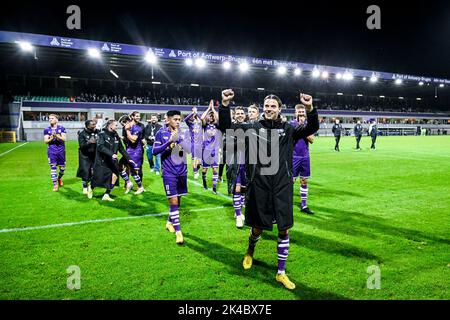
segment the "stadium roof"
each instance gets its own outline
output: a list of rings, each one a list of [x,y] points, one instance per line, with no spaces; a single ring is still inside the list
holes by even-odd
[[[219,64],[227,61],[238,68],[243,64],[247,64],[250,68],[279,70],[280,67],[284,68],[284,73],[304,72],[319,77],[333,77],[343,81],[356,78],[365,80],[378,79],[396,81],[410,81],[416,83],[421,82],[434,84],[450,85],[450,79],[439,78],[435,77],[393,73],[381,71],[356,69],[323,65],[317,65],[294,61],[284,61],[255,57],[236,56],[224,53],[212,53],[170,48],[160,48],[101,41],[24,33],[0,31],[0,43],[23,43],[35,46],[65,49],[60,52],[60,57],[71,56],[70,50],[77,49],[84,52],[95,49],[104,54],[109,54],[109,65],[113,67],[134,64],[133,59],[122,57],[119,62],[117,55],[130,56],[140,56],[141,61],[148,55],[171,62],[191,60],[194,64],[198,62]],[[47,54],[48,50],[43,50],[43,55]]]

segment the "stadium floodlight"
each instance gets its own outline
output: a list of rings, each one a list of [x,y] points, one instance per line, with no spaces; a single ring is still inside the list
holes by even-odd
[[[365,81],[368,79],[365,77],[363,77],[362,80]]]
[[[352,74],[349,72],[345,72],[342,77],[343,79],[348,81],[353,79],[353,74]]]
[[[116,73],[112,70],[110,70],[110,72],[114,77],[118,78],[120,77],[116,74],[118,73]]]
[[[340,73],[338,73],[335,75],[336,79],[340,80],[341,78],[342,80],[342,74]]]
[[[31,52],[33,50],[33,46],[30,44],[32,43],[20,41],[18,42],[17,42],[22,51],[29,52]]]
[[[343,94],[344,93],[338,92],[337,95],[342,96]]]
[[[287,71],[287,68],[284,66],[280,66],[279,68],[278,66],[277,73],[280,75],[285,75]]]
[[[312,72],[312,77],[315,78],[319,77],[320,75],[320,71],[318,69],[314,68]]]
[[[327,79],[329,75],[328,71],[323,71],[321,75],[321,76],[323,79]]]
[[[225,71],[226,70],[230,70],[231,68],[231,63],[228,61],[224,61],[222,65]]]
[[[193,87],[198,87],[201,85],[194,83],[189,84]]]
[[[444,84],[440,84],[439,87],[442,88],[444,87]]]
[[[385,98],[385,96],[383,95],[378,96],[381,98]]]
[[[419,86],[423,86],[424,84],[423,80],[422,82],[421,80],[419,83]]]
[[[192,66],[193,64],[193,60],[191,58],[187,58],[185,61],[186,65],[188,66]]]
[[[71,76],[67,76],[61,75],[58,77],[61,79],[71,79]]]
[[[417,97],[416,100],[419,100],[417,101],[423,100],[419,97]]]
[[[264,88],[257,88],[258,91],[264,91],[266,89]]]
[[[398,99],[403,100],[405,98],[401,96],[399,97],[398,98]]]
[[[97,59],[101,57],[101,55],[98,49],[94,48],[89,48],[88,51],[88,55],[92,58],[93,58]]]
[[[157,63],[157,58],[152,52],[148,52],[150,53],[147,53],[145,57],[145,61],[150,64],[153,65]]]
[[[152,81],[152,84],[155,84],[160,85],[162,83],[157,81]]]
[[[395,79],[395,84],[397,85],[401,85],[402,83],[402,79]]]
[[[249,66],[247,62],[241,62],[239,65],[239,69],[241,72],[245,72],[249,70]]]
[[[362,97],[364,95],[362,94],[357,94],[358,97]]]
[[[294,71],[294,75],[296,76],[300,76],[302,74],[302,70],[300,68],[296,68]]]
[[[206,61],[202,58],[197,58],[195,61],[196,68],[197,66],[199,69],[203,69],[206,65]]]
[[[374,75],[372,75],[370,79],[370,82],[374,83],[378,81],[378,77]]]

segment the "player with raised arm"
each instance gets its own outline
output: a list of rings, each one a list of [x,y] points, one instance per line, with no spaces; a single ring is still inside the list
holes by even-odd
[[[212,168],[213,172],[212,176],[213,188],[213,193],[217,195],[218,170],[218,166],[219,149],[221,142],[222,136],[220,132],[217,128],[217,124],[218,114],[214,109],[214,102],[215,101],[211,100],[209,106],[206,111],[202,114],[201,118],[203,126],[203,135],[202,158],[202,174],[203,186],[206,191],[208,189],[206,177],[208,168]]]
[[[228,193],[233,195],[233,206],[235,210],[236,226],[239,229],[243,227],[244,223],[244,219],[242,213],[242,208],[245,202],[244,190],[246,185],[245,168],[245,150],[241,150],[244,148],[234,147],[237,142],[235,136],[226,136],[226,140],[223,146],[228,145],[229,148],[237,149],[234,155],[233,161],[231,164],[227,164],[227,170],[226,168],[228,187]],[[236,124],[245,124],[245,112],[243,107],[235,107],[234,119]]]
[[[202,148],[203,136],[202,121],[198,115],[196,106],[192,108],[192,113],[190,114],[184,119],[189,129],[191,140],[191,148],[192,166],[194,174],[194,180],[197,180],[199,176],[198,169],[201,163],[202,157]]]
[[[187,173],[186,150],[190,150],[190,137],[186,134],[180,132],[181,113],[177,110],[171,110],[167,112],[167,126],[158,131],[155,137],[155,141],[153,147],[153,154],[161,154],[162,168],[162,176],[164,187],[170,208],[169,216],[166,225],[166,229],[171,233],[176,232],[176,244],[183,244],[184,240],[180,225],[179,210],[181,203],[181,197],[188,194],[187,185]]]
[[[50,126],[44,129],[44,141],[48,146],[47,152],[49,165],[50,165],[51,177],[54,192],[58,191],[58,185],[63,186],[62,176],[64,175],[66,163],[65,151],[66,131],[63,126],[58,125],[58,116],[54,114],[49,114],[49,120]],[[57,174],[57,167],[59,167],[59,171]]]
[[[288,231],[293,225],[293,195],[292,162],[294,145],[296,141],[314,134],[319,128],[318,114],[312,103],[312,97],[305,94],[300,94],[300,101],[305,106],[307,119],[306,123],[295,127],[286,122],[282,122],[280,116],[282,102],[276,95],[269,95],[264,99],[263,110],[263,118],[257,122],[250,124],[232,124],[228,106],[234,97],[234,92],[230,89],[222,91],[222,104],[219,109],[219,128],[223,131],[230,129],[241,129],[245,131],[252,130],[249,134],[257,139],[256,143],[250,141],[245,147],[245,168],[247,179],[247,192],[245,224],[251,227],[248,249],[243,261],[243,269],[249,269],[252,265],[255,246],[264,230],[272,230],[273,226],[272,222],[275,218],[278,229],[278,243],[277,247],[278,259],[278,271],[275,279],[291,290],[295,288],[295,284],[288,278],[285,272],[287,259],[289,251],[289,235]],[[259,156],[256,160],[249,155],[259,153],[260,147],[271,153],[270,163],[266,164]],[[254,150],[256,144],[258,150]]]
[[[308,189],[308,180],[310,177],[310,161],[309,144],[312,144],[314,140],[314,134],[309,136],[298,140],[294,146],[293,157],[293,176],[294,182],[300,176],[300,182],[301,212],[308,214],[313,214],[313,212],[309,209],[307,205]],[[306,120],[306,111],[305,107],[301,104],[297,104],[295,107],[295,119],[290,121],[290,124],[294,126],[304,125]]]

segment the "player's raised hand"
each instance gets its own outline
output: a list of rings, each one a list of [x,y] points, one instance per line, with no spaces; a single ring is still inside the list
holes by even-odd
[[[196,115],[197,113],[197,109],[198,108],[194,107],[192,109],[193,114]]]
[[[179,140],[179,134],[178,130],[174,130],[171,134],[170,141],[175,142]]]
[[[300,99],[301,103],[305,106],[306,111],[311,111],[312,109],[313,104],[313,100],[312,96],[306,94],[300,93]]]
[[[222,91],[222,105],[224,106],[228,106],[231,101],[234,97],[234,93],[232,89],[227,89]]]
[[[214,100],[211,99],[209,105],[209,109],[213,110],[214,112]]]

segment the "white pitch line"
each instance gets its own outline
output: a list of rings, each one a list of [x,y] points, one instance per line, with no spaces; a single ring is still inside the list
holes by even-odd
[[[26,231],[43,229],[54,228],[66,227],[70,226],[87,224],[96,223],[117,221],[135,219],[147,217],[156,217],[170,214],[167,212],[162,212],[164,213],[149,214],[138,216],[119,217],[113,218],[101,219],[80,221],[76,222],[70,222],[58,224],[45,225],[41,226],[37,226],[18,228],[4,229],[0,229],[0,233],[6,233]],[[194,210],[189,210],[189,212],[198,212],[219,209],[224,209],[223,205],[218,207],[213,207]]]
[[[29,143],[30,142],[25,142],[25,143],[13,148],[14,149],[11,149],[1,154],[0,153],[0,157],[1,157],[15,150],[16,149],[21,147]]]

